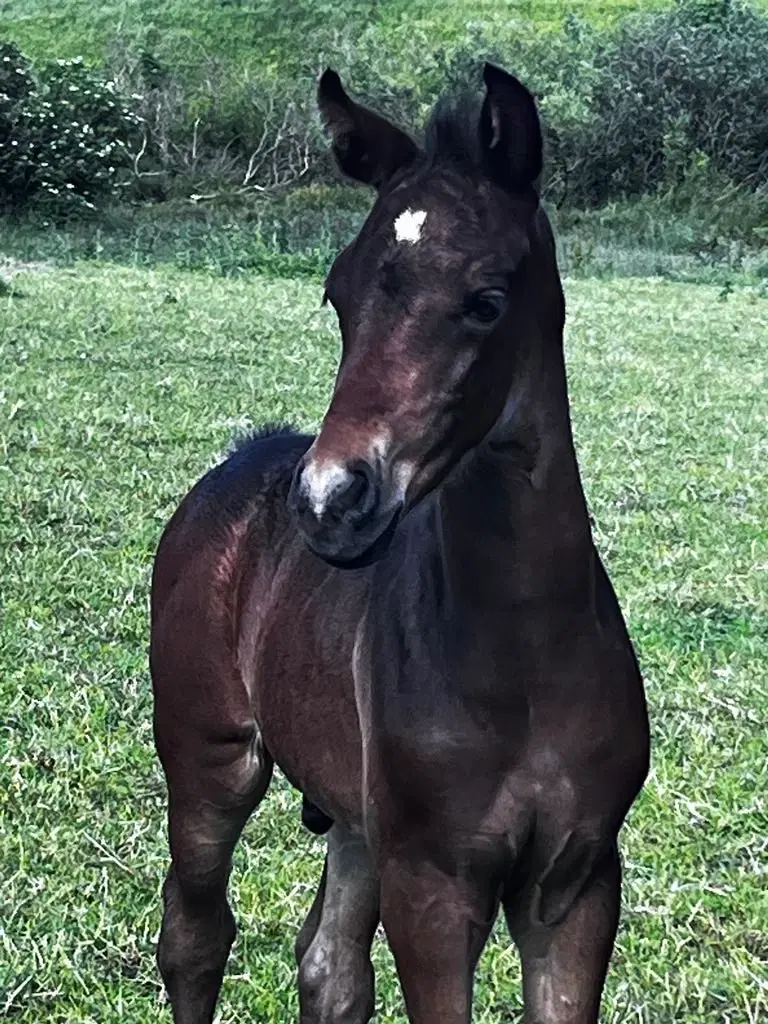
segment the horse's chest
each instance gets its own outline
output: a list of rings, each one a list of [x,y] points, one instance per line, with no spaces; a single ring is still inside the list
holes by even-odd
[[[589,721],[573,707],[570,728],[558,702],[538,702],[522,689],[509,691],[503,699],[476,686],[470,696],[427,676],[423,687],[400,684],[396,697],[383,696],[377,685],[382,680],[372,676],[367,727],[363,731],[368,799],[396,833],[411,834],[416,830],[445,838],[448,845],[488,843],[514,858],[524,848],[535,820],[546,822],[553,839],[586,822],[608,819],[624,804],[627,785],[621,734],[606,735],[603,719]]]
[[[638,678],[628,650],[604,639],[590,615],[546,607],[510,612],[504,630],[498,616],[483,619],[468,613],[459,624],[406,601],[404,607],[382,606],[381,613],[369,615],[357,654],[356,681],[370,796],[389,809],[387,813],[405,831],[422,823],[433,831],[520,836],[531,815],[556,821],[559,830],[596,816],[609,818],[622,810],[642,768],[643,744],[634,742],[645,730]]]

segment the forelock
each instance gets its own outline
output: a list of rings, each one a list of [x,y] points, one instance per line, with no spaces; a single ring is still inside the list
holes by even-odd
[[[432,166],[456,165],[478,168],[481,162],[479,121],[481,100],[478,96],[470,93],[465,93],[441,98],[433,109],[425,128],[424,150],[428,164]]]

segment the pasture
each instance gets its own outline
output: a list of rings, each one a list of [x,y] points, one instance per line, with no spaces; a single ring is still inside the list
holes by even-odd
[[[153,959],[166,857],[163,784],[152,746],[147,648],[147,598],[151,559],[163,525],[186,489],[227,447],[233,434],[266,420],[289,420],[306,429],[317,424],[330,392],[338,349],[333,311],[320,308],[320,280],[261,276],[222,277],[168,267],[140,268],[86,261],[67,267],[38,267],[19,274],[0,295],[1,599],[0,647],[0,1014],[20,1024],[80,1024],[168,1020]],[[645,675],[654,739],[652,773],[623,833],[625,912],[604,1002],[606,1024],[753,1024],[768,1017],[768,411],[765,399],[768,299],[757,288],[676,283],[656,278],[566,280],[569,309],[567,347],[576,438],[597,541],[618,591]],[[320,872],[322,843],[301,828],[297,794],[279,778],[238,848],[232,886],[240,932],[223,990],[220,1021],[280,1024],[297,1018],[292,945]],[[478,1022],[518,1021],[520,1002],[517,956],[499,925],[480,966],[475,1001]],[[404,1021],[389,952],[376,940],[379,1022]]]

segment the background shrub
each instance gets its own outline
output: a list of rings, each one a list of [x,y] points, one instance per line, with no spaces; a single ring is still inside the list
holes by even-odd
[[[114,192],[121,182],[120,171],[127,165],[126,156],[129,139],[139,126],[139,118],[133,108],[137,97],[122,97],[113,81],[83,64],[82,60],[60,60],[41,68],[35,76],[29,64],[13,45],[4,44],[0,50],[0,123],[5,140],[0,157],[0,201],[5,208],[18,209],[34,201],[58,212],[94,209],[97,199]]]
[[[768,186],[768,19],[750,9],[717,0],[693,0],[668,13],[626,21],[608,41],[598,57],[598,73],[591,92],[590,126],[580,143],[584,150],[575,198],[580,203],[596,203],[609,196],[634,194],[681,182],[691,163],[704,154],[713,168],[734,182],[751,187]]]
[[[733,0],[678,0],[674,7],[595,26],[568,13],[552,31],[532,30],[516,17],[490,17],[437,33],[418,2],[355,0],[342,8],[325,0],[297,0],[290,20],[277,0],[221,0],[219,17],[210,4],[199,9],[209,47],[196,62],[173,62],[160,32],[150,26],[141,37],[114,38],[108,54],[109,74],[86,67],[82,61],[59,61],[33,70],[15,47],[5,46],[0,74],[0,119],[10,142],[0,154],[0,178],[6,203],[18,208],[31,202],[86,207],[122,188],[131,199],[221,201],[248,195],[275,195],[302,185],[329,184],[338,180],[314,108],[314,84],[322,67],[333,64],[354,93],[414,131],[419,129],[429,108],[443,91],[479,87],[482,60],[492,60],[516,72],[537,94],[547,133],[546,196],[551,205],[582,209],[633,196],[678,192],[683,196],[734,197],[733,189],[746,189],[768,206],[768,15]],[[237,48],[245,37],[252,37],[261,62],[243,63]],[[237,18],[237,41],[221,32],[224,18]]]
[[[5,140],[0,147],[0,198],[7,206],[12,200],[20,204],[27,199],[29,182],[34,173],[33,154],[25,140],[24,125],[30,99],[36,88],[30,64],[14,44],[0,42],[0,139]]]
[[[478,83],[479,58],[494,60],[515,71],[536,92],[545,124],[548,145],[547,186],[550,201],[571,206],[592,206],[609,200],[680,186],[695,165],[700,186],[702,159],[717,179],[755,190],[768,187],[768,16],[728,0],[681,0],[672,10],[629,17],[614,28],[598,30],[574,16],[566,17],[560,32],[491,40],[478,28],[466,43],[436,57],[443,82],[455,87]]]

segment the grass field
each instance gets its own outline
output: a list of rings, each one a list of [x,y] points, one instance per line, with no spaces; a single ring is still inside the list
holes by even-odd
[[[39,215],[3,223],[0,239],[0,274],[4,257],[17,263],[44,262],[70,266],[95,259],[147,269],[159,264],[226,277],[257,273],[283,277],[316,277],[325,273],[336,253],[355,235],[373,204],[367,191],[353,187],[317,185],[234,206],[196,206],[180,201],[143,205],[115,205],[95,218],[56,223]],[[674,198],[655,195],[606,205],[590,211],[553,210],[562,266],[571,277],[656,277],[688,283],[756,287],[758,295],[768,296],[768,248],[750,230],[762,217],[761,201],[745,194],[722,209],[713,209],[705,194],[682,210]]]
[[[168,1021],[152,959],[166,853],[162,780],[153,756],[147,664],[147,591],[151,560],[162,526],[183,493],[248,422],[289,418],[303,427],[316,424],[328,397],[337,350],[332,314],[319,308],[320,282],[254,275],[229,279],[198,272],[81,261],[73,266],[29,268],[0,293],[0,490],[2,620],[0,632],[0,1015],[20,1024],[104,1024]],[[623,833],[626,879],[625,911],[604,1005],[604,1021],[614,1024],[753,1024],[768,1018],[768,415],[765,399],[768,299],[753,287],[724,288],[650,279],[568,280],[568,348],[577,439],[598,542],[619,591],[646,677],[655,740],[652,776]],[[284,1024],[298,1016],[291,948],[320,870],[321,843],[300,828],[298,796],[279,780],[238,848],[232,890],[241,932],[223,992],[220,1021]],[[516,956],[499,928],[480,966],[475,1019],[484,1023],[519,1020],[520,996]],[[388,953],[378,940],[379,1017],[386,1024],[405,1020]]]

